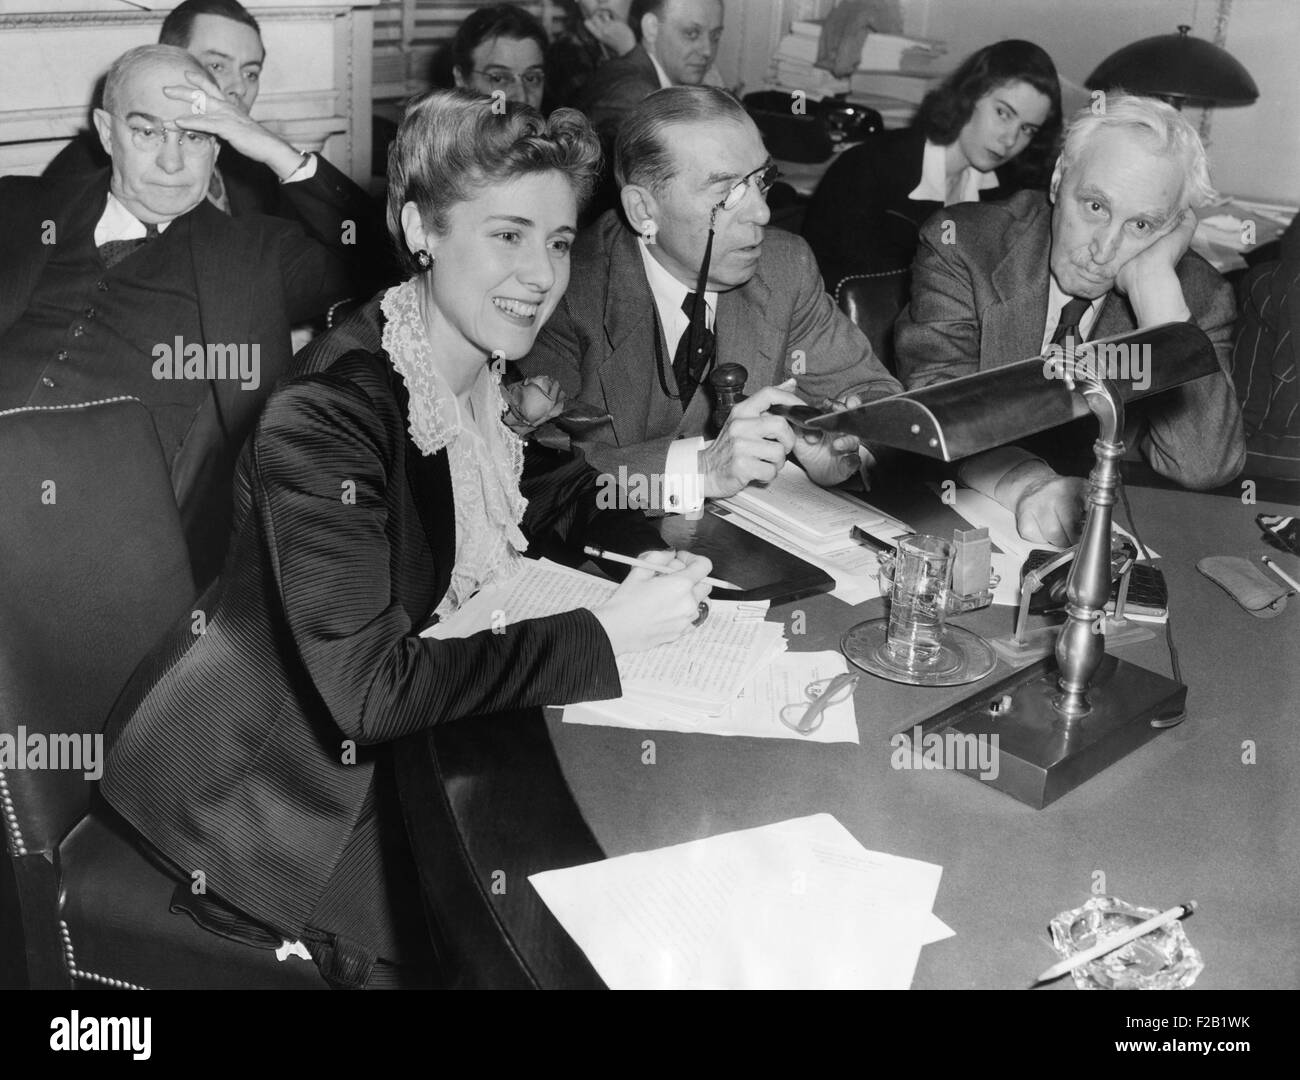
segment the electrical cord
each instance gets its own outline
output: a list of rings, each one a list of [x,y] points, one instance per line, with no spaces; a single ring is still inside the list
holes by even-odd
[[[1126,485],[1121,477],[1118,484],[1120,497],[1129,526],[1137,543],[1142,560],[1150,559],[1149,551],[1142,539],[1128,498]],[[1183,682],[1178,651],[1174,641],[1172,611],[1167,608],[1165,624],[1165,638],[1170,660],[1172,676],[1178,682]]]

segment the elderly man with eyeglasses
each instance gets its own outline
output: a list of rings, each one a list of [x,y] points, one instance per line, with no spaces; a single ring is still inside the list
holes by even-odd
[[[366,192],[320,154],[301,151],[249,115],[259,95],[267,55],[257,20],[236,0],[186,0],[165,16],[158,43],[183,48],[198,60],[207,77],[194,76],[171,92],[188,104],[203,106],[190,110],[197,127],[221,140],[220,162],[211,172],[207,197],[219,209],[232,215],[267,214],[298,222],[313,237],[340,250],[347,262],[353,296],[364,296],[400,277],[379,206]],[[44,170],[47,177],[91,174],[109,164],[97,132],[90,131],[77,134]]]
[[[220,148],[205,109],[218,90],[192,55],[175,46],[149,45],[130,50],[116,61],[107,76],[103,108],[95,111],[95,125],[112,165],[88,176],[0,178],[0,408],[71,405],[124,394],[136,396],[150,409],[169,466],[198,581],[202,584],[217,574],[229,535],[231,480],[237,455],[274,383],[291,361],[290,326],[347,295],[348,278],[342,258],[290,221],[257,215],[233,217],[221,212],[207,198]]]
[[[615,145],[615,167],[624,217],[611,210],[581,234],[574,247],[570,288],[520,367],[526,375],[551,375],[566,392],[613,418],[584,437],[579,446],[598,471],[620,479],[628,505],[675,512],[696,510],[704,498],[731,496],[753,481],[770,482],[791,453],[814,481],[826,486],[848,479],[867,455],[855,438],[796,434],[784,418],[767,412],[771,405],[866,401],[901,390],[877,359],[867,339],[825,294],[814,257],[804,240],[780,230],[765,231],[770,215],[764,196],[776,173],[757,128],[734,97],[714,87],[670,87],[651,94],[628,116]],[[710,371],[729,362],[745,366],[751,397],[736,406],[716,439],[704,442],[712,411]],[[646,504],[660,491],[663,505]]]

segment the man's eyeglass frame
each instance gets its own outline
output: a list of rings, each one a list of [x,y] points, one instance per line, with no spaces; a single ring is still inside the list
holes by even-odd
[[[125,117],[110,114],[127,126],[133,145],[138,149],[144,151],[157,151],[168,141],[168,135],[174,133],[177,137],[177,144],[183,153],[191,153],[196,154],[209,151],[215,144],[218,138],[211,133],[152,123],[140,124]],[[149,138],[150,132],[157,133],[158,138]]]
[[[736,209],[743,200],[746,192],[752,181],[760,195],[764,195],[781,176],[779,169],[775,162],[770,160],[762,166],[736,181],[723,198],[712,208],[715,218],[717,213]]]
[[[472,74],[481,75],[497,89],[504,89],[505,85],[520,85],[527,90],[539,90],[544,88],[545,80],[545,72],[540,70],[529,70],[520,74],[505,68],[490,68],[488,69],[472,69]]]

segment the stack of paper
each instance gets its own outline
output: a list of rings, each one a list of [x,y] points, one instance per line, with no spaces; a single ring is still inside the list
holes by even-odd
[[[863,45],[858,64],[858,71],[904,72],[927,75],[935,75],[935,65],[947,51],[946,45],[938,41],[897,35],[869,33]]]
[[[923,945],[951,936],[953,932],[931,913],[943,868],[937,865],[867,850],[831,815],[821,814],[532,876],[529,880],[611,989],[908,989]]]
[[[644,652],[622,655],[618,660],[623,699],[653,710],[676,711],[704,718],[717,716],[733,703],[752,677],[786,648],[783,624],[763,620],[767,604],[744,604],[709,598],[709,617],[676,641]]]
[[[894,35],[870,34],[864,44],[858,68],[850,78],[850,101],[879,111],[886,128],[900,128],[910,124],[922,99],[944,76],[946,46],[939,42]]]
[[[735,726],[745,706],[736,704],[759,673],[770,668],[786,647],[783,624],[764,620],[768,603],[743,603],[710,597],[708,617],[677,640],[646,651],[622,655],[617,660],[624,697],[603,704],[595,711],[670,717],[685,730],[696,730],[728,713],[721,727]],[[601,604],[617,589],[616,584],[545,560],[524,559],[516,576],[482,590],[451,617],[425,630],[422,635],[441,639],[467,636],[486,630],[499,630],[518,621]],[[852,700],[848,704],[850,724],[852,720]]]
[[[852,540],[851,530],[856,525],[888,540],[912,532],[909,526],[868,505],[840,492],[819,487],[800,469],[787,463],[769,485],[752,484],[714,508],[734,524],[796,554],[827,571],[837,581],[833,595],[853,605],[880,596],[877,578],[878,560],[875,553]]]
[[[783,37],[773,57],[769,77],[774,89],[785,91],[801,91],[814,100],[849,92],[850,85],[848,78],[837,78],[828,71],[815,67],[821,30],[820,23],[796,22],[792,27],[792,32]]]
[[[614,582],[570,569],[546,559],[521,559],[518,573],[512,578],[482,589],[452,616],[424,630],[421,636],[441,639],[465,637],[486,630],[500,630],[506,626],[526,619],[543,617],[583,607],[595,607],[607,600],[617,587]]]
[[[944,73],[941,66],[946,47],[942,42],[903,35],[870,33],[866,36],[855,72],[849,77],[836,78],[830,71],[816,66],[823,24],[813,21],[795,20],[775,51],[768,78],[773,88],[782,91],[802,91],[815,100],[830,96],[849,95],[851,101],[879,110],[887,127],[901,127],[909,123],[925,93]]]
[[[800,468],[789,466],[782,468],[770,483],[749,485],[723,503],[743,516],[754,518],[796,541],[803,550],[821,552],[837,550],[851,543],[851,531],[855,526],[874,531],[888,522],[897,523],[881,512],[840,492],[819,487]]]
[[[768,76],[776,90],[801,91],[815,101],[849,92],[849,79],[838,79],[828,71],[814,65],[822,28],[814,23],[796,23],[797,26],[816,26],[816,34],[798,31],[785,35],[772,58],[772,67]]]
[[[622,698],[567,706],[562,717],[565,723],[621,727],[643,730],[663,730],[720,736],[743,736],[817,742],[859,742],[854,703],[851,695],[825,708],[820,726],[803,735],[780,721],[781,710],[791,705],[790,718],[796,724],[810,701],[806,687],[847,672],[847,663],[839,651],[823,652],[780,652],[750,676],[735,699],[715,715],[696,709],[677,706],[659,697],[626,692]]]

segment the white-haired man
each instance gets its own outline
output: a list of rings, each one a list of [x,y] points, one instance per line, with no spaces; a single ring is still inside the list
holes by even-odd
[[[1235,306],[1230,285],[1188,246],[1195,228],[1193,209],[1213,196],[1204,148],[1194,129],[1174,108],[1154,100],[1115,93],[1073,119],[1047,195],[1027,190],[1002,203],[946,207],[925,225],[913,269],[911,302],[895,329],[900,376],[909,390],[1035,356],[1069,336],[1077,340],[1106,337],[1168,322],[1192,321],[1210,336],[1223,369],[1133,407],[1126,443],[1137,446],[1155,471],[1190,488],[1210,488],[1232,480],[1245,461],[1241,415],[1228,373]],[[1083,479],[1058,476],[1043,460],[1016,446],[969,458],[958,471],[963,481],[1014,511],[1021,536],[1033,542],[1066,543],[1078,534],[1085,487]]]

